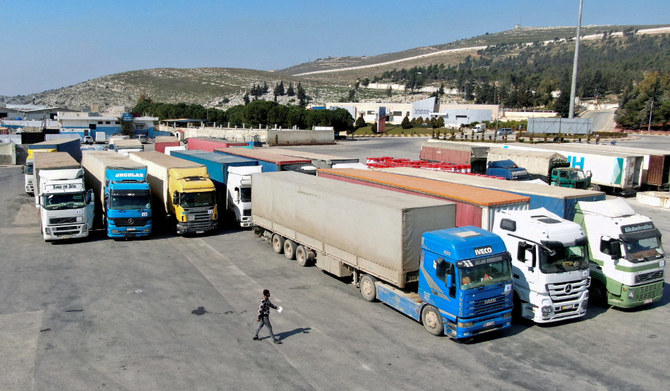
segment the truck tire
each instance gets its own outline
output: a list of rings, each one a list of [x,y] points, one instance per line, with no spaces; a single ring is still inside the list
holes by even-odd
[[[591,184],[588,189],[589,190],[595,191],[599,191],[601,190],[599,185],[593,184]]]
[[[278,254],[279,254],[283,253],[284,249],[284,245],[285,239],[280,235],[276,233],[274,235],[273,233],[271,240],[273,251]]]
[[[427,331],[431,334],[437,336],[443,335],[444,327],[442,317],[438,310],[434,307],[430,305],[426,305],[422,310],[421,317],[422,323]]]
[[[602,307],[607,307],[609,306],[607,302],[608,296],[607,290],[605,286],[602,282],[596,280],[592,280],[592,285],[590,295],[591,295],[590,300],[595,304]]]
[[[287,239],[284,242],[284,254],[287,259],[291,260],[295,259],[296,253],[296,243],[291,240]]]
[[[264,233],[265,230],[261,227],[258,226],[254,226],[253,229],[253,231],[256,237],[262,237]]]
[[[376,278],[366,274],[361,276],[359,283],[359,287],[362,297],[366,300],[370,302],[375,301],[376,297]]]
[[[296,248],[295,255],[296,260],[299,265],[304,267],[305,266],[310,262],[311,258],[308,250],[302,245],[298,245]]]

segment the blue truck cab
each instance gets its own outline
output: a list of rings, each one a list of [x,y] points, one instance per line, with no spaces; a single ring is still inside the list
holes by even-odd
[[[152,214],[149,183],[146,181],[147,169],[124,169],[106,168],[106,182],[104,188],[104,215],[108,236],[113,238],[146,237],[152,232]]]
[[[434,335],[446,335],[454,339],[470,338],[491,331],[504,329],[511,326],[513,299],[511,257],[502,239],[497,235],[477,227],[466,226],[423,233],[422,239],[422,249],[417,293],[405,292],[377,281],[377,298],[389,305],[422,323],[428,332]]]
[[[531,176],[525,168],[518,167],[516,163],[512,160],[506,159],[507,160],[491,161],[488,162],[488,167],[486,171],[486,175],[499,177],[503,178],[507,180],[532,180]]]

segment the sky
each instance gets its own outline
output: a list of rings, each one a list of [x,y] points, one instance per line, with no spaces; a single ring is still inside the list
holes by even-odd
[[[577,26],[579,0],[486,0],[482,1],[418,0],[341,0],[337,1],[267,0],[182,0],[0,0],[0,96],[26,95],[68,86],[106,75],[135,70],[168,67],[181,68],[218,67],[275,70],[326,57],[378,55],[424,46],[447,43],[461,39],[513,29],[516,24],[527,27],[558,26]],[[670,0],[584,0],[582,25],[623,25],[670,24]]]

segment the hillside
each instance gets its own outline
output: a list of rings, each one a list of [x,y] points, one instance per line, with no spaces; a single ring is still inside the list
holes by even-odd
[[[226,108],[243,102],[242,97],[253,85],[267,83],[271,91],[276,82],[283,81],[286,87],[291,82],[295,87],[300,81],[315,104],[345,100],[351,87],[357,79],[373,78],[385,72],[403,68],[424,67],[435,64],[458,65],[470,56],[476,56],[483,48],[503,44],[507,45],[569,39],[574,35],[575,27],[526,27],[470,38],[448,43],[411,49],[394,53],[360,57],[342,57],[321,59],[273,72],[231,68],[195,68],[191,69],[157,68],[120,73],[89,80],[75,85],[26,96],[0,97],[0,105],[10,103],[31,103],[82,110],[95,106],[102,108],[112,105],[134,106],[139,96],[143,94],[158,102],[177,103],[194,103],[211,107]],[[653,28],[662,26],[587,26],[583,28],[584,35],[607,32],[630,31]],[[384,91],[360,89],[356,93],[357,100],[377,100],[385,98]],[[280,97],[279,103],[295,103],[294,98]],[[274,99],[271,92],[261,99]],[[571,47],[572,43],[564,43],[567,50]],[[323,72],[327,73],[304,74],[310,72]],[[506,55],[514,55],[513,51]]]

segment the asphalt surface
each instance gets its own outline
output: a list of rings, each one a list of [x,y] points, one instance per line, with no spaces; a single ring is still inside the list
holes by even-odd
[[[670,380],[667,364],[670,289],[666,286],[664,299],[655,305],[627,311],[591,306],[585,319],[546,326],[515,324],[511,329],[471,341],[457,342],[428,334],[420,324],[381,303],[367,303],[349,281],[328,275],[314,267],[303,268],[273,252],[269,244],[246,230],[227,228],[205,237],[181,237],[165,234],[146,240],[112,241],[99,232],[86,240],[63,243],[45,243],[40,236],[38,213],[24,190],[20,167],[0,167],[0,250],[0,390],[229,390],[233,389],[298,390],[423,390],[427,389],[538,390],[576,389],[585,390],[665,390]],[[332,146],[295,147],[325,153],[356,157],[387,156],[417,158],[422,139],[386,139],[351,140]],[[283,313],[271,313],[274,330],[284,342],[280,345],[272,344],[263,329],[261,341],[252,341],[258,304],[264,287],[272,291],[272,302],[285,308]],[[670,211],[645,206],[627,199],[639,213],[650,215],[664,235],[664,246],[669,249]]]

